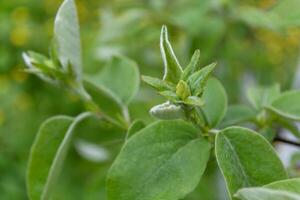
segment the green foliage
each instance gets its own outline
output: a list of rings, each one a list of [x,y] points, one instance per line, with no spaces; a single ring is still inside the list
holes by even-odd
[[[124,104],[128,104],[136,94],[138,91],[140,78],[139,80],[139,73],[137,65],[135,62],[127,58],[118,56],[112,58],[108,65],[103,69],[99,75],[92,76],[91,78],[93,82],[104,87],[108,89]]]
[[[182,121],[161,121],[150,125],[143,129],[127,141],[124,146],[109,172],[107,181],[108,189],[107,193],[110,200],[128,199],[132,200],[141,199],[149,200],[160,199],[170,200],[183,198],[188,193],[192,191],[198,183],[205,169],[210,153],[210,144],[205,139],[197,137],[197,130],[192,125]]]
[[[287,179],[287,174],[280,160],[271,146],[265,139],[258,134],[248,129],[237,127],[229,127],[217,134],[215,144],[216,157],[220,168],[227,184],[228,189],[232,197],[239,189],[244,187],[261,186],[278,180]]]
[[[227,95],[225,90],[221,83],[216,79],[212,78],[213,79],[208,80],[207,85],[205,88],[203,95],[203,99],[204,103],[203,107],[203,111],[206,117],[207,122],[210,127],[214,127],[218,125],[219,123],[223,118],[226,112],[227,108]]]
[[[298,102],[299,102],[300,98],[300,92],[298,91],[290,91],[283,93],[281,96],[274,100],[269,108],[277,114],[281,115],[282,117],[287,118],[293,120],[300,120],[300,106]]]
[[[51,190],[56,183],[58,177],[62,167],[68,148],[69,148],[75,126],[82,120],[90,115],[90,113],[84,113],[75,118],[68,117],[64,116],[57,116],[49,119],[42,124],[31,150],[31,155],[29,161],[27,175],[27,180],[28,192],[30,199],[36,200],[41,199],[50,199]]]
[[[93,71],[88,75],[83,74],[83,64],[79,26],[76,6],[73,0],[65,0],[59,9],[54,24],[54,37],[49,57],[31,51],[22,54],[29,71],[44,80],[65,89],[81,101],[83,105],[79,111],[88,110],[74,118],[62,116],[52,117],[43,124],[32,147],[28,167],[27,187],[30,199],[52,199],[60,198],[54,190],[69,148],[77,131],[86,137],[96,130],[94,124],[83,124],[86,129],[79,128],[77,124],[90,115],[96,116],[97,125],[101,125],[107,138],[98,136],[96,140],[78,139],[75,148],[81,157],[90,161],[93,155],[104,152],[111,157],[98,161],[103,163],[98,166],[89,163],[89,169],[83,172],[92,175],[92,183],[87,186],[92,194],[85,195],[80,193],[72,194],[75,198],[98,197],[110,200],[173,200],[199,198],[206,189],[203,185],[212,171],[221,170],[231,199],[251,200],[262,199],[299,199],[299,179],[289,179],[285,169],[271,144],[278,138],[278,128],[284,128],[296,136],[300,134],[293,121],[299,121],[299,91],[280,92],[279,84],[252,87],[248,89],[247,95],[252,107],[244,105],[232,105],[227,109],[228,99],[226,90],[220,81],[212,76],[217,63],[209,64],[201,68],[203,56],[200,61],[200,50],[196,50],[185,68],[181,67],[168,38],[167,26],[161,26],[160,47],[164,70],[164,74],[162,79],[142,75],[142,79],[166,99],[165,103],[160,103],[150,109],[150,114],[161,121],[150,123],[134,116],[133,108],[143,99],[154,99],[142,88],[139,98],[134,98],[139,91],[140,81],[139,69],[136,62],[117,52],[113,53],[99,63],[108,61],[99,72]],[[227,24],[230,18],[230,25],[225,25],[218,19],[213,19],[214,27],[221,27],[209,33],[218,41],[217,50],[222,46],[230,59],[228,48],[235,49],[235,53],[240,52],[242,44],[226,43],[227,35],[222,35],[225,28],[242,30],[247,23],[254,27],[269,26],[270,29],[278,30],[296,24],[294,16],[289,16],[289,21],[280,21],[276,24],[269,24],[290,7],[285,3],[279,3],[269,11],[252,8],[242,8],[229,1],[219,2],[214,5],[207,1],[202,5],[203,9],[199,14],[198,4],[189,5],[188,10],[200,20],[206,19],[205,12],[221,14]],[[123,28],[132,31],[123,26],[109,29],[109,33],[103,33],[100,38],[115,38]],[[186,27],[184,22],[175,17],[169,19],[174,26]],[[138,17],[144,17],[143,11],[126,16],[134,21]],[[69,168],[81,168],[77,162],[62,173],[68,181]],[[102,27],[109,26],[112,16],[106,16]],[[254,129],[227,126],[241,123]],[[201,32],[187,28],[192,35],[197,35]],[[161,17],[156,13],[150,16],[155,21]],[[213,163],[214,170],[206,168],[209,161]],[[187,46],[199,45],[191,39]],[[101,168],[95,173],[89,173],[94,167]],[[145,111],[147,106],[136,108],[140,112]],[[134,44],[139,44],[138,37],[133,37]],[[221,66],[228,65],[225,60],[221,60]],[[148,55],[153,66],[157,63]],[[121,150],[115,159],[115,155],[121,145]],[[76,184],[67,187],[79,188]],[[98,193],[92,190],[99,186]],[[151,42],[151,36],[144,42]],[[231,39],[238,40],[234,34]],[[57,189],[64,192],[64,188]],[[210,27],[209,22],[205,29]],[[209,180],[210,184],[215,181]]]

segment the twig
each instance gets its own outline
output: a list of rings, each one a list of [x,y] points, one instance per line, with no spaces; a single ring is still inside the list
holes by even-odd
[[[276,142],[280,142],[295,146],[300,147],[300,143],[293,141],[288,140],[277,136],[278,137],[275,137],[274,141]]]

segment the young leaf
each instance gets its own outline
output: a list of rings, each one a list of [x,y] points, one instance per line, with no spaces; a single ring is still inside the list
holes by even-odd
[[[252,120],[253,119],[255,119],[256,114],[254,110],[251,108],[247,106],[243,105],[233,105],[228,107],[226,114],[223,121],[222,122],[222,127],[227,127],[233,125],[237,125],[237,124]]]
[[[197,96],[201,94],[202,93],[207,81],[209,77],[216,65],[216,63],[213,63],[199,70],[191,75],[188,79],[188,84],[190,85],[192,93],[192,95]]]
[[[59,9],[55,19],[54,35],[54,39],[57,43],[56,44],[58,49],[57,49],[59,60],[67,72],[69,63],[70,63],[73,70],[76,76],[77,81],[81,80],[82,63],[81,50],[80,34],[79,25],[76,7],[74,1],[75,0],[65,0]]]
[[[274,84],[274,85],[266,87],[252,87],[247,91],[247,95],[250,102],[253,106],[255,108],[259,110],[263,108],[265,106],[269,106],[280,94],[280,88],[279,84]]]
[[[203,100],[200,98],[196,96],[190,96],[183,102],[186,104],[196,106],[202,107],[204,104]]]
[[[128,104],[136,94],[138,92],[140,80],[139,75],[139,70],[137,64],[133,61],[125,57],[121,56],[114,56],[109,64],[102,70],[100,74],[93,77],[93,79],[98,79],[95,82],[112,91],[124,104]]]
[[[228,190],[232,197],[240,188],[255,186],[261,186],[269,183],[287,178],[287,174],[281,162],[270,143],[257,133],[248,129],[239,127],[231,127],[223,130],[217,134],[215,144],[215,149],[217,161],[220,168],[225,179]]]
[[[210,127],[214,127],[218,125],[219,123],[223,118],[226,112],[227,108],[227,95],[225,90],[221,83],[216,79],[214,78],[210,78],[212,79],[209,79],[206,86],[204,90],[203,96],[202,98],[204,102],[204,104],[202,108],[205,115],[210,126]]]
[[[27,185],[29,197],[32,200],[38,200],[42,199],[45,200],[50,198],[51,189],[52,189],[57,179],[63,164],[68,148],[70,144],[75,126],[82,120],[91,115],[88,113],[84,113],[75,118],[68,117],[64,116],[59,116],[53,117],[44,122],[41,127],[38,133],[34,143],[31,149],[31,151],[27,171]]]
[[[160,79],[148,76],[142,76],[142,80],[151,86],[159,91],[164,91],[169,90],[171,91],[175,90],[175,85],[169,82],[161,80]]]
[[[126,136],[126,140],[127,140],[139,131],[145,127],[145,125],[143,121],[141,120],[136,120],[133,122],[132,123],[127,132]]]
[[[300,99],[300,91],[296,90],[292,90],[294,91],[289,91],[284,93],[272,102],[271,106],[268,107],[270,110],[274,112],[280,116],[290,119],[299,121],[300,119],[300,103],[299,105]]]
[[[199,181],[205,169],[210,153],[210,143],[197,135],[199,131],[190,124],[180,120],[174,121],[161,121],[154,123],[143,129],[133,136],[125,144],[119,155],[112,166],[109,172],[107,182],[107,194],[108,200],[152,200],[156,199],[171,200],[176,200],[181,199],[195,188]]]
[[[269,189],[265,188],[246,188],[239,190],[235,196],[236,197],[242,200],[300,200],[300,195],[295,194],[293,193],[280,190]]]
[[[191,94],[190,89],[186,82],[182,80],[180,80],[176,87],[176,92],[177,96],[181,98],[183,100],[184,100],[190,96]]]
[[[188,65],[183,71],[183,72],[181,76],[181,80],[187,81],[190,75],[191,75],[199,68],[200,64],[200,50],[197,49],[194,53],[189,64]]]
[[[174,53],[171,45],[168,39],[168,35],[167,28],[166,26],[163,26],[161,30],[160,45],[161,53],[164,65],[164,75],[163,80],[169,81],[175,84],[179,81],[182,73],[182,69]]]
[[[122,118],[123,114],[122,107],[122,103],[118,101],[119,99],[114,96],[111,92],[106,89],[102,88],[104,87],[97,86],[91,82],[87,80],[84,80],[83,85],[84,83],[84,87],[86,90],[90,95],[92,99],[97,105],[100,109],[100,112],[102,112],[106,115],[115,119],[119,119]]]

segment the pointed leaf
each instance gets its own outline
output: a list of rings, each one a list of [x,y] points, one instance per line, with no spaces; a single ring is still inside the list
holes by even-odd
[[[187,81],[190,75],[191,76],[200,66],[200,50],[197,49],[194,53],[189,64],[188,65],[183,71],[183,72],[181,76],[181,80]]]
[[[203,107],[202,108],[205,115],[210,126],[210,127],[214,127],[218,125],[221,121],[225,115],[227,108],[227,95],[225,90],[221,83],[217,79],[213,78],[212,78],[210,79],[209,79],[205,88],[202,99],[203,99],[204,103]]]
[[[220,168],[225,179],[229,193],[233,196],[240,188],[255,186],[261,186],[269,183],[287,178],[287,174],[280,160],[272,146],[262,136],[255,132],[245,128],[237,127],[231,127],[223,130],[217,134],[215,144],[215,149],[217,161]]]
[[[190,85],[192,93],[192,95],[196,96],[201,95],[208,79],[209,79],[209,77],[216,65],[216,63],[213,63],[199,70],[193,74],[188,78],[188,84]]]
[[[27,171],[27,183],[28,193],[31,200],[38,200],[42,199],[45,200],[50,198],[51,190],[55,184],[62,167],[65,158],[67,153],[68,148],[70,144],[75,126],[82,120],[90,115],[90,113],[84,113],[75,118],[68,117],[64,116],[59,116],[53,117],[44,122],[41,127],[31,149],[31,151]]]
[[[202,107],[204,104],[203,100],[200,98],[196,96],[190,96],[183,102],[186,104],[196,106]]]
[[[154,123],[143,129],[126,142],[124,146],[109,172],[107,182],[107,192],[108,200],[152,200],[156,199],[171,200],[175,200],[183,198],[186,194],[192,191],[198,183],[205,169],[210,153],[210,144],[204,139],[197,136],[198,132],[191,124],[178,120],[173,121],[161,121]]]
[[[175,90],[175,88],[174,84],[171,83],[166,81],[160,80],[160,79],[148,76],[142,76],[142,80],[151,86],[159,91],[172,90],[170,91]]]
[[[78,82],[81,78],[82,66],[81,49],[80,34],[79,25],[76,7],[74,0],[65,0],[59,9],[55,19],[54,36],[57,46],[58,57],[64,68],[67,72],[67,69],[70,62],[73,70],[76,75]]]
[[[182,73],[182,69],[174,53],[171,45],[168,39],[168,35],[167,28],[166,26],[163,26],[161,31],[160,44],[161,53],[164,65],[164,71],[165,69],[163,80],[169,81],[175,84],[179,81],[180,78]]]

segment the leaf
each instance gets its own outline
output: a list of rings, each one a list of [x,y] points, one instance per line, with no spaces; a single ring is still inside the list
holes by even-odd
[[[273,148],[264,138],[257,133],[248,129],[239,127],[230,127],[223,130],[217,134],[215,142],[215,149],[217,161],[226,182],[228,190],[231,196],[241,188],[255,186],[261,186],[269,183],[287,178],[287,174],[281,162]]]
[[[171,83],[166,81],[160,80],[160,79],[148,76],[142,76],[142,80],[147,83],[147,84],[151,86],[159,91],[172,90],[170,91],[175,90],[175,88],[174,84]]]
[[[196,96],[190,96],[183,102],[186,104],[196,106],[202,107],[204,104],[203,100],[200,98]]]
[[[300,99],[300,91],[296,90],[292,90],[284,93],[275,100],[272,102],[271,106],[268,107],[270,111],[272,111],[279,115],[280,116],[290,119],[299,121],[300,119],[300,103],[299,105]]]
[[[187,81],[190,75],[194,73],[194,72],[198,70],[196,69],[200,67],[200,50],[197,49],[194,53],[189,64],[188,65],[183,71],[183,72],[181,76],[181,80]]]
[[[77,81],[81,81],[82,65],[81,49],[80,32],[78,18],[76,7],[74,0],[65,0],[60,7],[57,14],[55,19],[54,36],[57,48],[58,55],[59,59],[63,66],[67,72],[68,69],[69,62],[76,76]]]
[[[128,139],[138,132],[139,131],[145,127],[145,125],[143,121],[141,120],[136,120],[133,122],[132,123],[128,130],[126,135],[126,139]]]
[[[210,153],[210,144],[204,139],[198,136],[198,131],[190,124],[180,120],[173,121],[162,121],[156,122],[145,128],[133,136],[126,142],[124,146],[109,172],[107,182],[107,192],[108,200],[157,200],[161,199],[166,200],[176,200],[182,198],[196,187],[205,169]]]
[[[121,119],[123,115],[122,107],[121,102],[118,102],[118,99],[112,94],[107,90],[99,86],[97,86],[91,82],[87,80],[84,80],[83,85],[84,83],[84,87],[88,93],[89,93],[92,99],[97,105],[104,114],[115,119]]]
[[[178,96],[177,97],[176,93],[168,90],[166,91],[162,91],[158,93],[167,99],[171,101],[176,101],[180,100]]]
[[[218,125],[221,121],[225,115],[227,108],[227,95],[225,90],[221,83],[216,79],[214,78],[210,78],[212,79],[209,79],[205,88],[202,98],[204,102],[204,106],[202,108],[206,117],[210,127],[214,127]]]
[[[41,199],[46,200],[50,198],[51,190],[55,184],[60,172],[70,144],[73,135],[73,131],[77,124],[82,120],[90,115],[90,113],[83,113],[78,116],[74,118],[63,116],[56,116],[51,118],[47,120],[42,124],[32,147],[29,160],[27,171],[27,187],[29,196],[31,200],[39,200]]]
[[[266,106],[269,106],[275,99],[279,97],[280,93],[280,88],[279,84],[275,84],[271,86],[252,87],[247,91],[247,95],[250,102],[253,106],[255,109],[259,110]]]
[[[279,190],[270,189],[264,188],[246,188],[238,191],[238,192],[235,196],[242,200],[300,200],[300,196],[293,193],[283,191]]]
[[[271,183],[262,187],[263,188],[247,188],[239,190],[236,196],[242,199],[243,200],[253,200],[257,199],[262,200],[300,200],[300,181],[299,177],[294,179],[288,179]]]
[[[102,70],[100,74],[94,77],[96,83],[98,83],[104,87],[108,89],[118,97],[124,104],[128,104],[137,93],[139,88],[140,81],[139,74],[139,70],[137,64],[133,61],[125,57],[121,56],[114,56],[109,64]]]
[[[300,178],[294,178],[292,179],[288,179],[274,182],[264,186],[266,188],[274,189],[279,190],[283,190],[289,192],[295,193],[299,195],[300,195]]]
[[[191,75],[188,79],[188,84],[190,85],[192,93],[192,95],[196,96],[201,95],[209,77],[216,65],[216,63],[213,63],[199,70]]]
[[[226,114],[222,123],[222,127],[227,127],[232,125],[236,125],[241,123],[255,119],[256,114],[254,110],[247,106],[243,105],[232,105],[228,107]]]
[[[180,80],[178,84],[176,86],[176,92],[177,96],[181,98],[183,100],[187,99],[191,94],[190,91],[190,89],[186,82],[182,80]]]
[[[164,75],[163,80],[169,81],[175,84],[179,81],[182,73],[182,69],[174,53],[171,45],[168,39],[168,35],[167,28],[166,26],[162,26],[161,32],[160,43],[160,48],[163,61],[164,65]]]
[[[278,23],[284,28],[286,28],[298,26],[300,25],[300,19],[299,21],[300,14],[299,3],[300,5],[300,0],[286,0],[284,1],[278,1],[278,2],[273,8],[270,12],[272,15],[276,15],[278,20]]]

